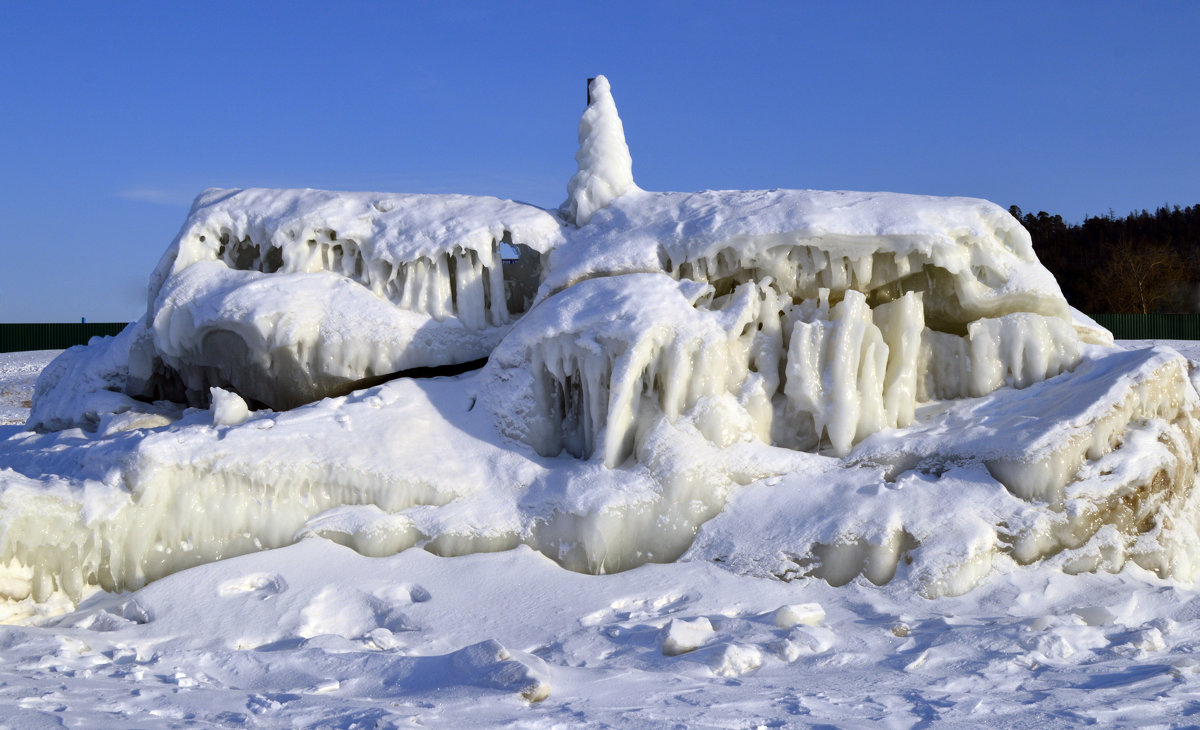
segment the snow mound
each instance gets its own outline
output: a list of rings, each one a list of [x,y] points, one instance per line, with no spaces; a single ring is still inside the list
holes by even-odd
[[[87,346],[77,346],[67,349],[42,370],[36,382],[28,426],[56,430],[79,426],[95,431],[103,416],[122,413],[138,406],[138,402],[124,393],[129,368],[130,347],[143,330],[141,323],[135,323],[114,337],[93,337]]]
[[[147,315],[119,336],[65,352],[40,377],[27,431],[0,440],[0,594],[13,601],[79,600],[92,589],[128,590],[191,566],[316,536],[380,557],[416,547],[443,556],[530,546],[568,569],[601,574],[676,559],[716,561],[730,570],[781,579],[908,581],[925,596],[961,593],[1003,566],[1048,560],[1068,572],[1121,569],[1127,562],[1184,580],[1200,575],[1200,507],[1195,486],[1200,400],[1183,358],[1168,349],[1117,351],[1106,332],[1070,308],[1015,218],[987,201],[892,194],[784,190],[651,193],[636,188],[620,121],[606,80],[599,76],[580,124],[579,169],[561,211],[484,197],[253,189],[203,192],[151,279]],[[696,643],[683,623],[664,633],[663,652],[693,654],[719,677],[751,672],[765,660],[762,650],[728,642]],[[508,661],[491,645],[462,656],[494,685],[536,701],[549,686],[537,662]],[[777,649],[789,657],[822,645],[816,609],[797,604],[775,618],[797,634]],[[473,363],[487,357],[486,367],[470,372],[418,369]]]

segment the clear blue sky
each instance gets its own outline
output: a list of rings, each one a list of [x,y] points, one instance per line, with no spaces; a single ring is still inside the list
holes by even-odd
[[[654,190],[794,187],[970,195],[1081,220],[1087,215],[1200,201],[1200,2],[545,2],[65,2],[0,0],[0,208],[4,254],[0,269],[0,321],[125,321],[141,316],[147,277],[182,223],[193,195],[208,186],[260,186],[490,194],[554,207],[565,198],[588,75],[607,74],[624,123],[639,186]]]

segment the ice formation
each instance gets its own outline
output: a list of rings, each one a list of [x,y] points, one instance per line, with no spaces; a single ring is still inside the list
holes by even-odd
[[[579,226],[587,224],[595,213],[625,193],[637,189],[632,176],[632,161],[624,135],[623,125],[618,115],[607,79],[603,75],[590,80],[588,90],[589,104],[579,123],[579,149],[576,155],[578,170],[568,183],[568,198],[561,207],[568,220]]]
[[[598,76],[580,126],[579,168],[560,211],[484,197],[249,189],[203,192],[152,277],[146,316],[118,337],[65,352],[40,378],[27,432],[3,442],[0,459],[0,594],[15,600],[130,588],[191,565],[318,535],[378,556],[418,547],[444,555],[532,546],[571,570],[607,572],[683,557],[777,577],[887,582],[902,571],[926,596],[967,591],[1000,561],[1059,560],[1065,570],[1118,570],[1128,559],[1168,577],[1200,575],[1200,513],[1194,486],[1200,401],[1182,358],[1167,349],[1120,352],[1106,332],[1070,308],[1015,218],[987,201],[892,194],[785,190],[660,193],[639,190],[607,80]],[[383,379],[416,368],[467,363],[486,357],[486,368],[454,379]],[[501,262],[502,244],[522,252],[516,263]],[[753,657],[729,656],[730,666],[751,666]]]
[[[126,391],[138,397],[167,398],[205,405],[209,387],[232,387],[244,396],[269,407],[284,408],[351,391],[359,380],[412,368],[452,364],[486,357],[512,316],[523,311],[538,282],[505,275],[500,254],[501,242],[517,246],[533,259],[557,244],[561,225],[552,214],[534,207],[500,199],[452,195],[397,195],[330,193],[321,190],[209,190],[198,197],[186,222],[151,278],[148,310],[131,355]]]

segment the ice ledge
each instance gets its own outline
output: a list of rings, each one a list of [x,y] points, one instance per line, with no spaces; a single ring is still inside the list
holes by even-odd
[[[1003,388],[985,396],[929,405],[913,427],[879,432],[865,439],[851,452],[850,460],[890,465],[895,473],[909,469],[938,468],[939,464],[981,462],[1015,495],[1061,508],[1064,489],[1086,460],[1095,460],[1119,447],[1131,422],[1155,418],[1171,421],[1194,418],[1200,411],[1200,398],[1188,380],[1187,363],[1176,351],[1163,347],[1126,351],[1092,347],[1075,370],[1023,389]]]

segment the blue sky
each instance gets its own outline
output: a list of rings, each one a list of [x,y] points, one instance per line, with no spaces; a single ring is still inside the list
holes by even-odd
[[[970,195],[1081,220],[1088,214],[1200,203],[1200,2],[678,2],[674,3],[222,2],[71,3],[0,0],[0,211],[4,224],[4,263],[0,268],[0,321],[127,321],[141,316],[147,277],[182,223],[193,196],[206,187],[262,186],[491,194],[554,207],[565,198],[588,75],[610,78],[641,188],[658,190],[795,187]]]

